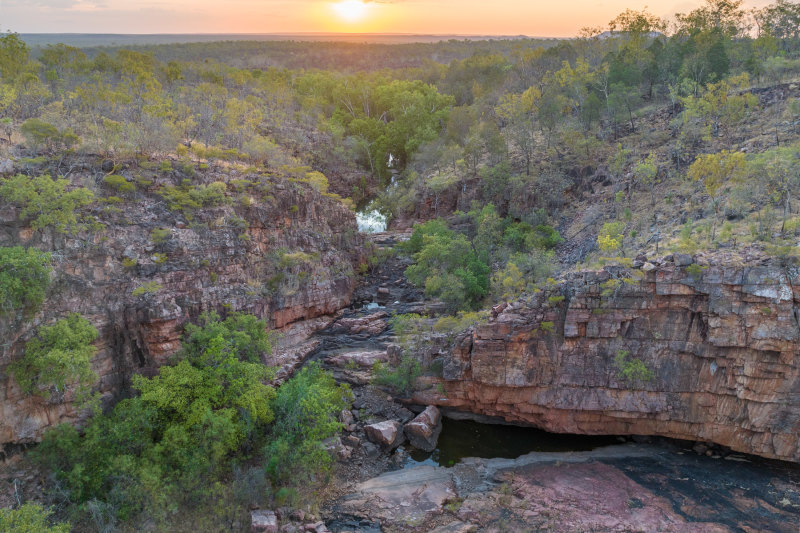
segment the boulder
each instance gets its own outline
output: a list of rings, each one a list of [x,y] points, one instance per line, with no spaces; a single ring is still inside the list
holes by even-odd
[[[251,512],[251,533],[278,533],[278,519],[274,511],[268,510],[256,510]]]
[[[385,450],[392,450],[398,447],[405,439],[402,425],[397,420],[389,420],[369,425],[364,427],[367,438],[372,442],[379,445]]]
[[[677,266],[683,266],[683,267],[691,265],[694,262],[692,256],[688,254],[676,253],[678,254],[674,254],[674,261]]]
[[[433,451],[436,447],[438,439],[442,429],[442,421],[440,411],[434,406],[428,406],[424,411],[404,426],[404,431],[405,435],[413,446],[424,451],[429,452]]]

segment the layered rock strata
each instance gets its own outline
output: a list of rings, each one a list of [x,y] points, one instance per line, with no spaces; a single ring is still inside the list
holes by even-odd
[[[444,357],[443,384],[416,395],[415,402],[502,418],[509,422],[528,424],[553,432],[584,434],[650,435],[712,442],[743,452],[800,463],[800,361],[798,354],[800,335],[800,271],[770,264],[754,266],[679,266],[673,261],[645,264],[638,273],[615,268],[572,274],[556,286],[496,310],[494,318],[457,339],[455,349]]]
[[[50,323],[72,312],[80,313],[96,327],[100,334],[92,364],[99,377],[98,389],[109,403],[127,385],[133,373],[153,374],[178,349],[184,325],[206,311],[251,313],[266,319],[271,328],[287,332],[287,337],[327,326],[336,311],[350,304],[362,247],[353,213],[340,202],[325,196],[305,184],[273,179],[268,184],[269,194],[242,199],[232,195],[227,205],[190,211],[170,211],[155,190],[159,183],[125,201],[116,212],[105,209],[100,201],[90,214],[105,225],[104,230],[69,237],[26,227],[13,206],[4,206],[0,215],[0,246],[27,245],[52,253],[52,283],[41,311],[34,318],[0,316],[0,444],[37,441],[46,427],[78,418],[69,396],[48,401],[23,394],[7,369],[10,363],[22,355],[25,341],[32,337],[37,326]],[[150,291],[134,292],[149,283]]]

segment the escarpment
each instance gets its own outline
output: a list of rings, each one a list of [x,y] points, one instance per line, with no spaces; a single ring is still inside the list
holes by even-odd
[[[270,327],[283,332],[294,328],[308,332],[326,323],[326,318],[349,304],[355,285],[354,271],[361,260],[361,241],[353,213],[340,202],[302,183],[270,178],[258,192],[239,194],[229,183],[227,199],[215,206],[196,209],[175,209],[151,188],[128,197],[116,210],[104,208],[102,201],[95,202],[91,215],[106,226],[101,230],[66,236],[47,231],[33,231],[20,221],[13,205],[0,214],[0,246],[32,246],[52,253],[52,281],[42,309],[34,317],[10,316],[0,317],[0,444],[38,441],[45,429],[61,422],[73,422],[81,417],[68,396],[46,399],[23,393],[12,376],[8,365],[22,355],[25,343],[39,327],[75,311],[86,318],[100,331],[92,366],[99,378],[97,388],[108,402],[125,390],[133,373],[153,374],[179,347],[183,326],[205,311],[250,313],[266,319]]]
[[[648,435],[713,442],[743,452],[795,462],[800,461],[800,376],[798,306],[800,299],[800,271],[776,265],[685,267],[666,262],[646,265],[641,280],[625,278],[631,274],[615,268],[570,274],[563,283],[495,311],[493,319],[457,339],[454,350],[444,357],[442,385],[417,394],[415,401],[504,419],[508,422],[530,424],[549,431],[588,434]]]

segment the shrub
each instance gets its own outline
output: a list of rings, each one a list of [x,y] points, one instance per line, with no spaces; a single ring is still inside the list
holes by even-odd
[[[619,350],[615,356],[614,363],[618,370],[618,376],[620,379],[630,383],[638,381],[647,382],[652,381],[655,377],[653,371],[646,366],[644,362],[639,359],[629,358],[630,352],[623,350]]]
[[[150,238],[154,245],[159,245],[165,243],[171,236],[171,230],[162,228],[152,230],[150,234]]]
[[[135,191],[135,187],[133,183],[129,182],[126,178],[120,175],[111,174],[113,175],[104,176],[103,180],[105,184],[117,191],[121,193],[131,193]]]
[[[92,192],[84,188],[77,188],[67,191],[68,180],[63,178],[54,180],[47,175],[31,178],[22,174],[0,180],[0,197],[21,207],[19,216],[21,220],[29,219],[32,228],[36,230],[52,227],[59,233],[73,233],[83,227],[78,221],[76,211],[81,208],[91,203],[94,197]]]
[[[329,473],[333,462],[331,455],[324,447],[323,441],[339,432],[343,426],[338,419],[338,414],[352,402],[352,393],[347,385],[338,385],[330,374],[322,370],[318,363],[310,363],[279,389],[274,403],[275,421],[271,433],[271,441],[265,448],[264,453],[268,460],[266,464],[267,473],[276,481],[291,481],[295,484],[302,486],[310,481],[318,481]]]
[[[122,266],[127,269],[131,269],[137,266],[139,261],[135,258],[131,258],[125,257],[122,261]]]
[[[424,373],[420,364],[413,356],[405,355],[401,360],[397,367],[392,367],[377,361],[373,370],[375,376],[374,380],[376,384],[388,387],[393,393],[405,395],[413,391],[417,380]]]
[[[13,247],[0,247],[0,314],[10,313],[22,310],[31,314],[37,312],[43,303],[50,280],[50,254],[42,252],[34,248],[26,248],[19,246]]]
[[[52,511],[34,503],[27,503],[16,509],[0,509],[0,531],[4,531],[10,533],[69,533],[72,527],[67,523],[52,523],[51,517]]]
[[[165,186],[160,188],[158,192],[166,201],[169,209],[175,211],[184,211],[197,209],[203,207],[210,207],[222,205],[227,201],[225,193],[226,189],[226,185],[221,182],[215,182],[207,186],[203,185],[195,186],[190,181],[185,179],[179,186]]]
[[[33,118],[25,121],[19,129],[25,138],[27,143],[31,148],[36,149],[43,147],[51,149],[59,146],[68,149],[79,143],[80,138],[69,128],[60,131],[53,125],[37,118]]]
[[[24,357],[12,364],[11,369],[21,388],[28,394],[35,393],[48,398],[52,387],[58,393],[63,392],[69,384],[77,384],[77,397],[84,397],[90,386],[96,382],[97,376],[91,369],[91,359],[97,351],[92,344],[98,336],[97,330],[84,318],[74,312],[66,318],[58,321],[53,325],[40,327],[35,337],[26,343]]]
[[[132,296],[137,297],[156,293],[162,289],[162,285],[160,283],[153,281],[148,282],[144,283],[132,291]]]

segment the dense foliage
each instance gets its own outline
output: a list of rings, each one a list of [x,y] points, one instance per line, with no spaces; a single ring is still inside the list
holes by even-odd
[[[494,206],[490,204],[482,208],[471,211],[466,217],[470,224],[469,235],[451,230],[443,220],[437,219],[416,226],[412,235],[402,248],[413,256],[414,264],[406,269],[406,275],[411,282],[424,288],[427,296],[442,299],[450,312],[480,308],[490,290],[500,297],[510,299],[547,278],[551,274],[552,252],[547,251],[563,241],[555,229],[542,223],[535,226],[508,218],[500,218]]]
[[[156,377],[135,376],[132,385],[137,394],[118,403],[108,415],[97,414],[89,421],[82,434],[67,424],[49,431],[34,454],[42,464],[55,472],[72,504],[73,519],[78,522],[94,519],[99,511],[105,522],[155,520],[159,528],[168,528],[190,508],[205,520],[203,527],[218,529],[220,520],[243,510],[251,502],[266,502],[272,493],[263,474],[271,475],[276,487],[299,485],[312,486],[333,464],[322,442],[341,428],[337,416],[349,401],[349,389],[337,386],[331,377],[314,364],[306,368],[276,391],[265,383],[274,372],[258,362],[251,362],[270,346],[263,321],[247,315],[233,315],[222,321],[213,314],[204,316],[203,325],[188,327],[177,365],[162,367]],[[261,477],[252,472],[240,483],[256,483],[252,488],[227,485],[247,461],[254,458],[264,463]],[[218,500],[231,508],[221,512],[215,506]]]
[[[66,523],[59,523],[51,524],[50,516],[52,515],[52,511],[45,509],[40,505],[31,503],[27,503],[16,509],[0,509],[0,530],[11,533],[69,533],[71,527]]]
[[[83,227],[79,209],[91,203],[94,197],[92,192],[84,188],[76,188],[68,190],[69,180],[62,178],[54,179],[46,175],[31,178],[20,174],[12,177],[0,179],[0,197],[20,207],[19,218],[29,222],[33,229],[40,230],[51,227],[60,233],[72,233]]]
[[[50,254],[39,251],[33,248],[24,248],[20,246],[13,247],[0,247],[0,313],[7,314],[22,310],[28,313],[36,313],[43,303],[50,280]]]
[[[23,357],[9,366],[15,379],[25,392],[37,394],[49,399],[53,393],[63,395],[68,386],[74,386],[76,399],[85,400],[89,387],[97,381],[97,375],[91,370],[91,360],[97,350],[92,344],[97,338],[98,332],[86,319],[75,312],[59,320],[55,324],[38,328],[36,336],[25,344]]]

